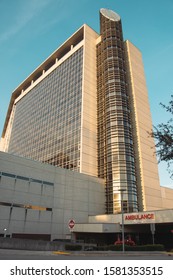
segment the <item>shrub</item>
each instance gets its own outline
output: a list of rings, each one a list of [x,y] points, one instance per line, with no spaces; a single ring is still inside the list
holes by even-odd
[[[82,250],[82,246],[77,244],[66,244],[65,246],[65,250],[72,251],[78,251]]]
[[[164,249],[164,245],[160,244],[156,244],[152,245],[148,244],[150,245],[146,245],[147,249],[147,251],[163,251]]]
[[[115,251],[122,251],[122,245],[109,245],[108,248],[108,250]]]
[[[125,251],[162,251],[164,250],[164,246],[161,244],[156,244],[154,245],[151,244],[147,245],[131,246],[125,245]],[[110,245],[106,246],[100,246],[96,249],[99,251],[122,251],[122,245]]]
[[[97,249],[97,251],[107,251],[108,250],[107,247],[109,246],[98,246]]]

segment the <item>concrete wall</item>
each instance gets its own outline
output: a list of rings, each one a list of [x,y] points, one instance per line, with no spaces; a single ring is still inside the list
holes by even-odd
[[[52,242],[41,240],[32,240],[13,238],[0,238],[0,248],[5,249],[12,249],[23,250],[42,251],[47,251],[60,250],[64,250],[65,248],[65,242],[61,242],[55,241],[57,242]]]
[[[126,40],[125,47],[127,59],[127,64],[129,83],[129,90],[131,103],[132,119],[133,134],[134,140],[134,145],[136,157],[136,162],[137,180],[139,197],[140,211],[145,210],[143,211],[162,209],[168,209],[173,207],[173,189],[161,187],[160,186],[158,171],[158,165],[155,152],[155,145],[154,140],[149,134],[152,130],[152,121],[148,98],[144,69],[143,65],[141,52],[130,42]]]
[[[68,226],[69,219],[74,219],[76,223],[88,222],[88,215],[95,215],[105,213],[104,204],[105,206],[105,199],[104,182],[97,178],[60,168],[8,154],[0,151],[0,170],[1,174],[0,187],[0,234],[4,234],[3,229],[6,228],[7,230],[6,234],[18,233],[37,234],[51,234],[51,239],[70,238],[70,232]]]
[[[84,25],[84,51],[83,74],[83,81],[82,104],[82,117],[81,140],[81,145],[80,149],[81,153],[80,165],[81,163],[80,172],[83,173],[88,174],[93,176],[97,176],[98,172],[97,167],[97,111],[97,83],[96,76],[97,78],[96,67],[96,40],[99,35],[87,25]]]
[[[144,212],[132,213],[125,213],[124,216],[124,224],[127,225],[141,224],[160,223],[173,223],[173,209],[167,209],[163,210],[149,211]],[[120,214],[111,214],[109,215],[104,215],[90,216],[89,219],[89,223],[108,224],[122,223],[122,215]],[[126,216],[130,216],[131,215],[133,216],[138,215],[139,217],[139,219],[126,219]],[[141,216],[141,215],[145,215],[143,214],[150,214],[150,217],[151,217],[151,213],[153,216],[152,218],[147,218],[142,219]]]
[[[158,167],[154,148],[155,144],[153,138],[149,134],[152,130],[152,122],[147,90],[141,52],[130,42],[126,40],[125,46],[127,61],[127,71],[129,82],[129,90],[130,98],[132,123],[134,143],[136,165],[137,177],[138,195],[138,199],[140,207],[140,211],[154,210],[163,208],[161,195],[161,191],[158,172]]]
[[[167,187],[161,187],[162,202],[163,210],[165,207],[165,209],[169,208],[173,208],[173,189],[171,189]]]

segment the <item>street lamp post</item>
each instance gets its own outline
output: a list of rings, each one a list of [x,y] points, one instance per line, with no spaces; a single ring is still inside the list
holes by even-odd
[[[123,249],[122,247],[123,254],[125,251],[125,244],[124,240],[125,242],[124,237],[124,218],[123,203],[123,192],[127,190],[125,189],[119,189],[119,190],[121,194],[121,206],[122,220],[122,243]]]

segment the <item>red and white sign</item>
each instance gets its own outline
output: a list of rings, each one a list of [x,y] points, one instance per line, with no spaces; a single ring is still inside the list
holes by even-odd
[[[155,218],[154,215],[154,213],[147,213],[145,214],[133,214],[127,215],[125,216],[125,220],[150,220]]]
[[[124,216],[124,223],[127,224],[146,224],[155,223],[155,213],[153,212],[139,212],[137,213],[125,213]]]
[[[73,229],[75,225],[75,221],[72,219],[70,220],[69,221],[68,225],[70,229]]]

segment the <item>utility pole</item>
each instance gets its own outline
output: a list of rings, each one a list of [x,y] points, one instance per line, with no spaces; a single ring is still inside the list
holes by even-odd
[[[124,233],[124,217],[123,202],[123,193],[124,191],[125,193],[126,189],[119,189],[119,190],[121,194],[121,206],[122,220],[122,250],[124,254],[125,250],[125,246]]]

